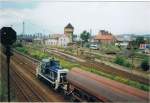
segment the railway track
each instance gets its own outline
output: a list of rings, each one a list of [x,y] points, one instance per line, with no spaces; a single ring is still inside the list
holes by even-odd
[[[11,74],[10,72],[12,79],[13,77],[13,81],[17,84],[16,85],[23,95],[28,102],[32,101],[33,102],[40,102],[38,101],[42,102],[47,100],[46,99],[42,97],[40,93],[38,92],[38,88],[34,87],[32,83],[20,73],[14,69],[11,69]]]
[[[30,93],[27,86],[25,85],[27,84],[22,81],[24,80],[21,80],[17,77],[15,76],[14,78],[12,75],[9,77],[11,77],[13,82],[12,86],[14,87],[16,96],[18,101],[21,102],[26,102],[24,101],[28,102],[32,102],[30,101],[35,102],[38,100],[36,99],[31,99],[31,97],[34,97],[30,95],[32,94],[28,95]],[[11,74],[15,75],[17,74],[11,72]],[[25,88],[26,86],[26,90]],[[30,86],[29,88],[31,88]]]
[[[11,82],[11,86],[13,90],[14,96],[15,94],[15,100],[19,100],[18,101],[18,102],[27,101],[28,99],[24,93],[21,89],[17,89],[20,88],[16,81],[14,79],[12,75],[10,75],[10,77],[11,79],[9,80],[14,82]],[[17,99],[16,97],[17,94]],[[14,99],[13,97],[12,100],[13,99]],[[13,100],[13,101],[14,101],[14,100]]]
[[[12,59],[14,61],[18,64],[20,64],[20,65],[25,67],[25,70],[29,72],[30,74],[31,72],[31,76],[32,74],[35,78],[36,74],[36,70],[35,69],[37,65],[33,64],[33,63],[26,60],[26,61],[23,59],[22,59],[21,55],[17,54],[16,53]],[[28,66],[25,66],[26,65]],[[20,67],[20,69],[21,69],[21,68]]]
[[[34,102],[58,102],[63,101],[65,102],[64,98],[60,95],[56,93],[54,93],[54,91],[49,88],[50,87],[44,84],[39,80],[36,77],[36,69],[37,63],[33,63],[35,62],[31,60],[30,59],[25,57],[25,56],[15,53],[11,60],[11,68],[13,68],[11,72],[12,74],[12,81],[15,81],[14,86],[16,86],[16,88],[18,95],[22,95],[20,96],[22,97],[18,96],[22,99],[18,101],[25,102],[25,101]],[[29,96],[26,96],[27,95]]]
[[[80,64],[81,65],[88,67],[93,67],[97,69],[98,70],[108,73],[113,75],[117,75],[123,77],[136,81],[140,82],[141,83],[147,84],[148,86],[149,82],[149,79],[147,78],[145,78],[141,76],[130,73],[132,72],[127,72],[122,70],[116,69],[112,67],[105,65],[105,64],[94,61],[87,60],[84,62],[79,61],[76,59],[72,58],[69,56],[65,55],[61,53],[59,53],[60,51],[58,52],[53,51],[49,52],[60,57],[67,60],[72,62],[76,62]]]

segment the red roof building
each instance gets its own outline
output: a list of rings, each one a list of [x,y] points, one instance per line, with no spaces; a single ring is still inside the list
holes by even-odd
[[[95,40],[98,42],[105,44],[110,44],[115,42],[116,40],[114,36],[110,33],[109,32],[104,30],[100,30],[100,32],[95,36]]]

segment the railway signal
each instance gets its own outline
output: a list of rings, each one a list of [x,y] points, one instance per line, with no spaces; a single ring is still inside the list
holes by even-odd
[[[16,33],[17,32],[10,27],[3,27],[2,29],[1,27],[0,34],[0,41],[3,46],[5,50],[5,52],[4,52],[7,57],[7,87],[8,91],[7,89],[8,93],[8,102],[10,102],[10,82],[9,78],[10,76],[9,71],[10,57],[11,55],[12,57],[11,46],[14,42],[15,42],[17,38]]]

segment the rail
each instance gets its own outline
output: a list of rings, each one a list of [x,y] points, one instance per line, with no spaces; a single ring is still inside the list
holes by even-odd
[[[13,52],[16,53],[17,53],[31,60],[32,61],[39,63],[41,62],[41,61],[31,57],[18,51],[14,49],[13,48]]]

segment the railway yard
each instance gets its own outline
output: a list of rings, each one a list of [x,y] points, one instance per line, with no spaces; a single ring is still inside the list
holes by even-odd
[[[45,83],[37,78],[36,75],[36,68],[39,63],[40,62],[33,59],[30,57],[18,52],[14,52],[14,54],[11,59],[10,70],[11,84],[15,94],[15,100],[13,101],[28,102],[53,102],[66,102],[71,100],[69,99],[65,99],[63,94],[58,93]],[[129,102],[131,100],[132,102],[141,102],[148,103],[149,100],[148,95],[149,97],[149,92],[145,92],[134,88],[127,87],[121,84],[113,83],[113,86],[109,80],[102,79],[98,81],[100,81],[100,84],[103,83],[105,84],[101,84],[104,86],[102,91],[104,91],[106,92],[105,96],[109,95],[109,93],[112,96],[108,97],[102,97],[106,99],[110,98],[114,98],[115,101],[117,98],[113,96],[112,92],[108,92],[106,88],[110,88],[114,91],[115,89],[116,93],[113,94],[119,97],[119,94],[123,101],[124,100]],[[91,61],[86,60],[73,56],[64,53],[60,51],[54,50],[50,50],[52,51],[46,51],[50,54],[52,54],[58,56],[63,59],[73,62],[77,62],[81,65],[85,66],[86,67],[95,67],[98,69],[96,70],[101,70],[105,72],[124,77],[129,78],[129,76],[132,80],[136,80],[139,82],[146,84],[148,84],[148,79],[145,78],[141,76],[131,74],[130,72],[125,72],[120,70],[114,69],[105,65],[98,63],[91,63]],[[129,96],[129,98],[123,97],[121,97],[121,95],[124,96]],[[5,56],[1,54],[4,59],[5,59]],[[134,99],[138,101],[136,101],[132,101],[132,98],[134,100]],[[126,88],[124,91],[122,87]],[[121,100],[118,99],[120,102]],[[102,90],[98,91],[101,92],[101,91]],[[126,92],[128,93],[123,93]],[[130,90],[131,88],[131,92]]]
[[[15,94],[17,101],[22,102],[55,102],[66,102],[63,97],[59,94],[58,94],[52,90],[46,85],[42,82],[37,79],[35,75],[36,71],[36,64],[32,61],[20,55],[16,54],[12,57],[11,61],[11,65],[10,63],[11,69],[10,73],[11,79],[11,87],[15,90]]]
[[[142,83],[147,84],[149,83],[149,79],[144,77],[144,76],[134,73],[136,74],[134,74],[130,71],[129,70],[125,70],[120,68],[119,69],[111,67],[112,66],[108,66],[102,63],[94,61],[87,60],[78,58],[79,57],[72,56],[68,54],[66,54],[60,51],[56,50],[52,50],[47,52],[54,54],[63,58],[64,59],[69,60],[67,61],[77,62],[82,65],[86,66],[87,67],[92,67],[98,69],[96,70],[100,70],[110,74],[117,75],[122,77],[129,78],[129,79],[137,81]]]
[[[2,0],[1,5],[2,12],[6,12],[0,14],[2,20],[0,32],[0,102],[38,102],[45,103],[43,102],[70,103],[106,103],[150,103],[150,29],[148,29],[149,22],[148,21],[149,13],[148,13],[150,2],[146,1],[131,1],[125,0],[121,1],[105,0],[100,1],[98,0],[56,0],[26,0],[18,2],[20,0]]]

